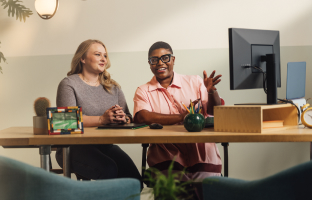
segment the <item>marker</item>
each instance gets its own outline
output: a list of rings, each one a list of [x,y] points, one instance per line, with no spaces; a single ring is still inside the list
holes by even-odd
[[[189,114],[190,112],[190,111],[182,101],[181,102],[181,103],[188,112]]]

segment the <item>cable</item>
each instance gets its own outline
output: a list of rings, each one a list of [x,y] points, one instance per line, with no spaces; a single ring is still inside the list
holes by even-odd
[[[266,79],[266,74],[260,67],[254,66],[249,66],[252,68],[259,70],[263,75],[263,89],[265,93],[266,94],[267,94]]]
[[[242,67],[247,68],[251,68],[255,69],[259,71],[263,74],[263,89],[266,94],[267,94],[267,85],[266,78],[267,80],[266,74],[267,73],[263,71],[260,67],[247,65]],[[300,120],[300,111],[297,105],[292,102],[291,100],[283,99],[278,99],[278,100],[283,102],[292,104],[293,105],[297,108],[298,114],[298,123]],[[308,101],[310,98],[307,100]]]
[[[298,114],[298,124],[300,120],[300,112],[299,107],[295,104],[294,104],[292,100],[282,99],[278,99],[278,100],[283,102],[292,104],[293,105],[297,108]]]

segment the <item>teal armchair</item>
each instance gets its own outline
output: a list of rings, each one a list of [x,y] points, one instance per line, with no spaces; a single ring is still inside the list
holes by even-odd
[[[247,181],[229,178],[221,177],[211,177],[204,179],[203,184],[203,191],[205,200],[223,200],[227,199],[236,200],[279,200],[312,199],[312,161],[304,163],[263,179],[252,181]]]
[[[3,200],[79,200],[97,200],[101,199],[110,200],[121,200],[125,199],[130,200],[140,200],[140,181],[135,179],[127,178],[106,180],[90,181],[78,181],[48,172],[40,168],[37,168],[21,162],[0,156],[0,199]]]

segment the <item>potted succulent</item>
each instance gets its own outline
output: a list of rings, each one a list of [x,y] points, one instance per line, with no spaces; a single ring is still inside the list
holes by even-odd
[[[44,97],[38,97],[34,102],[34,109],[36,114],[37,115],[33,117],[33,131],[35,135],[47,135],[48,133],[48,122],[46,110],[49,106],[50,107],[50,100]]]

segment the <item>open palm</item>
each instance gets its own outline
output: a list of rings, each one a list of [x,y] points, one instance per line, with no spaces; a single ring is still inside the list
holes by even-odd
[[[215,70],[211,73],[209,77],[208,78],[207,74],[205,70],[203,71],[203,75],[204,79],[203,77],[205,87],[206,87],[208,92],[212,92],[212,91],[216,90],[215,84],[216,85],[221,81],[220,77],[223,75],[219,75],[215,76]]]

